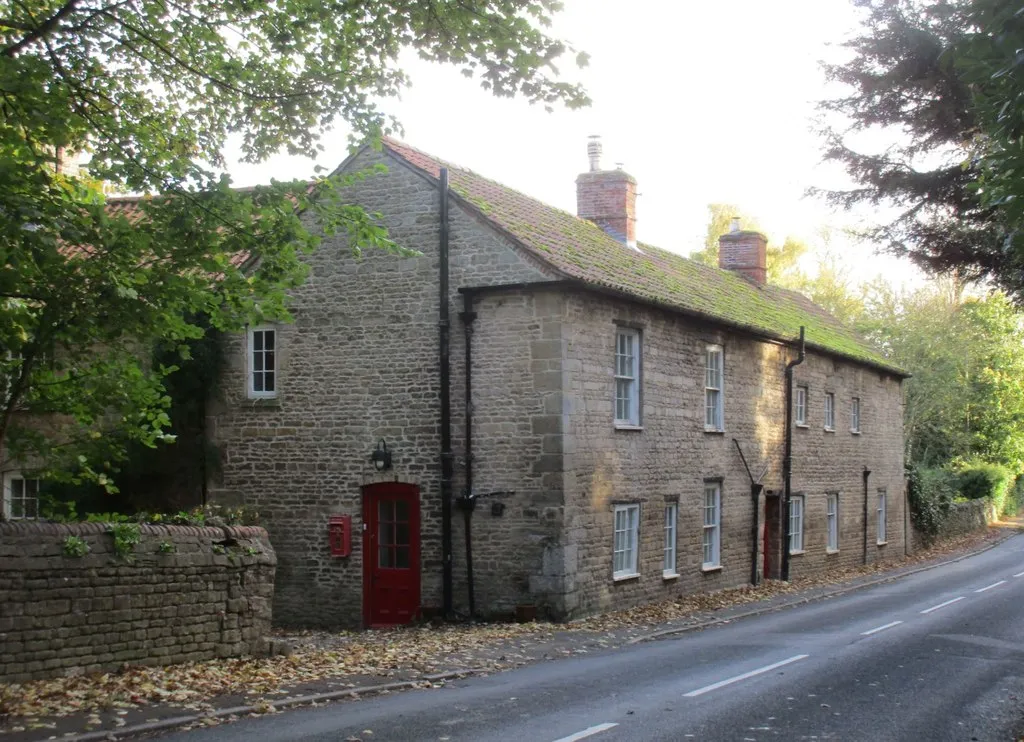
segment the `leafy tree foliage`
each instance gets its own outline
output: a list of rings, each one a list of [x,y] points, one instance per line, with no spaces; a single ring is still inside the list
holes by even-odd
[[[0,0],[0,456],[113,488],[112,475],[128,444],[152,446],[169,438],[167,376],[189,357],[191,344],[208,332],[238,330],[248,322],[287,319],[286,291],[304,278],[302,254],[317,247],[320,235],[342,232],[356,251],[369,246],[395,250],[375,216],[344,201],[344,187],[368,173],[236,190],[222,173],[227,137],[238,137],[245,160],[258,161],[278,151],[315,155],[323,133],[336,124],[347,124],[359,139],[396,127],[384,106],[409,82],[397,59],[409,47],[426,59],[454,65],[498,96],[517,95],[537,104],[579,106],[589,102],[580,87],[559,80],[555,62],[570,49],[543,30],[560,6],[556,0],[461,0],[455,3],[414,0],[291,0],[275,3],[219,0]],[[129,208],[113,208],[106,194],[115,191],[145,194]],[[61,166],[83,152],[90,156],[88,176]],[[158,362],[148,356],[157,341],[177,355]]]
[[[846,85],[850,94],[823,102],[825,158],[842,164],[857,185],[850,190],[825,192],[829,202],[845,207],[864,205],[895,208],[895,218],[867,231],[867,236],[892,253],[909,256],[925,268],[939,272],[956,271],[964,279],[989,277],[1017,296],[1024,292],[1023,256],[1005,249],[1006,217],[996,199],[980,199],[976,187],[984,169],[981,160],[987,143],[982,135],[984,114],[975,106],[973,85],[956,63],[957,51],[975,37],[977,19],[970,0],[867,0],[863,32],[845,45],[852,54],[850,61],[824,67],[828,78]],[[996,0],[978,0],[980,5],[1010,7]],[[992,95],[999,104],[1012,100],[1001,91]],[[1018,99],[1010,106],[1022,109]],[[984,74],[978,67],[974,77]]]

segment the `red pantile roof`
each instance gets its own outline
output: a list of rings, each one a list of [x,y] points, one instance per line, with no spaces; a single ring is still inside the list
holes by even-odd
[[[591,222],[551,206],[459,166],[441,160],[394,139],[382,138],[383,149],[400,161],[431,178],[438,180],[442,166],[448,168],[451,191],[462,203],[515,240],[522,248],[560,275],[598,288],[609,289],[643,301],[701,317],[735,328],[784,341],[793,341],[804,325],[808,347],[876,366],[901,376],[906,374],[834,317],[801,294],[771,285],[759,286],[731,272],[709,267],[674,253],[642,243],[637,251],[615,240]]]

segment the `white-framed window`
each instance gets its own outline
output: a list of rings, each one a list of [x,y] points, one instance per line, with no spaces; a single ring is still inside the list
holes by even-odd
[[[276,330],[270,327],[253,327],[248,330],[248,395],[253,398],[271,398],[277,396],[277,353]]]
[[[824,403],[824,426],[825,430],[831,431],[835,430],[835,397],[834,393],[829,392],[825,394]]]
[[[705,430],[718,432],[724,430],[724,359],[722,347],[717,345],[707,345],[705,351]]]
[[[667,503],[664,510],[664,519],[663,577],[674,577],[677,573],[677,533],[678,503]]]
[[[5,474],[3,478],[3,513],[6,520],[34,519],[39,516],[39,480],[26,478],[19,473],[15,472]]]
[[[877,540],[878,544],[885,544],[887,539],[886,528],[886,514],[887,506],[885,490],[879,490],[877,502]]]
[[[621,579],[638,575],[638,545],[640,504],[624,504],[614,506],[613,570],[613,579]]]
[[[615,425],[640,426],[640,334],[638,330],[627,328],[618,328],[616,334],[615,371]]]
[[[794,394],[794,412],[795,424],[799,426],[803,426],[807,425],[807,394],[808,390],[806,386],[796,386]]]
[[[703,569],[715,568],[721,566],[720,551],[721,547],[720,530],[721,508],[721,484],[716,482],[705,483],[704,490],[703,523],[703,561],[702,565]]]
[[[852,433],[861,433],[860,412],[860,397],[854,397],[851,399],[850,418],[850,428]]]
[[[838,501],[839,497],[838,493],[827,493],[826,498],[827,542],[826,547],[827,551],[834,552],[839,550],[838,511]]]
[[[804,551],[804,510],[805,499],[803,495],[792,495],[790,499],[789,516],[789,549],[790,553],[799,553]]]

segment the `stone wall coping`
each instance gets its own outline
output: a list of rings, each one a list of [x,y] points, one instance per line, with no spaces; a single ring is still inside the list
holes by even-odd
[[[190,536],[214,538],[255,539],[268,540],[267,532],[262,526],[230,526],[222,527],[204,526],[139,524],[140,535],[165,536]],[[76,535],[81,536],[106,533],[110,524],[98,522],[58,523],[28,520],[0,521],[0,537],[31,534],[42,534],[60,536]]]

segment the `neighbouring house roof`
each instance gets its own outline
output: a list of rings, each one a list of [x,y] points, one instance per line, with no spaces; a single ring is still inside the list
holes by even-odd
[[[544,203],[462,167],[444,161],[387,136],[381,140],[384,150],[409,166],[437,181],[442,167],[449,169],[450,189],[461,202],[561,276],[600,289],[608,289],[642,301],[697,316],[759,335],[790,342],[798,338],[800,326],[805,326],[807,347],[875,366],[899,376],[907,375],[839,320],[801,294],[772,285],[758,285],[732,272],[703,265],[680,255],[641,242],[637,251],[612,238],[594,223]]]

